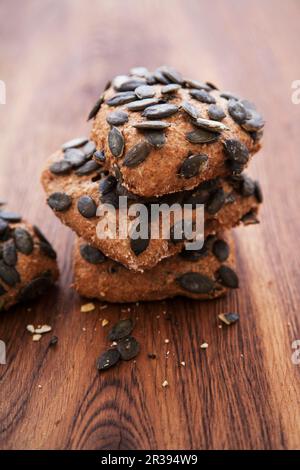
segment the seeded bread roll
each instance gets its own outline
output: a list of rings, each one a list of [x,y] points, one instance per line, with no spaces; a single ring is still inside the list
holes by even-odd
[[[157,300],[179,296],[183,296],[201,300],[217,298],[223,295],[231,288],[237,288],[239,284],[238,278],[234,270],[234,251],[232,238],[226,235],[210,236],[200,251],[186,251],[164,260],[153,268],[142,273],[132,272],[120,264],[108,258],[99,259],[95,264],[96,251],[92,256],[93,248],[82,239],[76,241],[74,253],[74,287],[80,295],[89,298],[94,298],[110,302],[131,302]]]
[[[262,196],[258,183],[243,175],[229,178],[225,180],[216,179],[202,183],[197,189],[178,193],[158,199],[137,198],[124,189],[111,175],[105,177],[105,173],[98,165],[86,174],[81,172],[81,167],[57,173],[57,169],[65,163],[68,152],[58,151],[48,160],[46,168],[42,175],[42,182],[48,198],[48,204],[59,218],[79,235],[98,248],[106,255],[135,271],[142,271],[153,267],[162,259],[173,255],[181,251],[183,243],[175,243],[166,239],[151,239],[149,243],[142,246],[129,239],[101,239],[97,237],[96,228],[100,219],[96,216],[97,207],[106,202],[118,207],[118,195],[126,195],[129,203],[140,202],[148,204],[155,202],[205,204],[205,235],[222,231],[235,226],[241,222],[247,224],[257,222],[256,215]],[[94,162],[89,160],[82,165]]]
[[[33,299],[42,294],[55,282],[58,277],[58,270],[56,262],[56,254],[50,244],[38,228],[22,221],[19,215],[4,210],[0,212],[0,310],[6,310],[16,303]]]
[[[184,78],[174,69],[165,66],[158,69],[153,74],[144,69],[133,69],[131,75],[116,77],[94,106],[89,117],[94,119],[91,137],[99,151],[103,152],[109,171],[117,177],[128,190],[140,196],[151,197],[193,188],[204,181],[233,174],[239,174],[246,167],[250,157],[259,150],[264,122],[253,104],[228,93],[218,90],[214,85]]]

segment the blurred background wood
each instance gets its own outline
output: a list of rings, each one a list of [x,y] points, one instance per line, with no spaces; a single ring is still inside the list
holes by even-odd
[[[7,449],[295,449],[300,445],[299,388],[300,365],[292,364],[292,342],[299,337],[300,278],[299,261],[300,217],[299,123],[300,107],[291,102],[291,82],[299,78],[299,34],[300,2],[296,0],[221,0],[215,1],[181,0],[42,0],[2,0],[0,4],[0,78],[7,86],[7,105],[0,105],[0,197],[8,200],[11,207],[41,226],[58,250],[61,273],[59,288],[27,309],[19,306],[0,316],[0,338],[7,343],[7,366],[0,366],[0,448]],[[212,81],[255,101],[267,120],[264,148],[251,165],[250,173],[260,179],[266,195],[260,225],[237,230],[238,271],[241,279],[241,289],[218,301],[201,303],[182,299],[131,306],[126,314],[123,306],[114,305],[86,314],[80,312],[81,301],[70,288],[72,281],[71,257],[73,236],[68,228],[62,226],[47,207],[39,182],[39,174],[45,158],[69,138],[89,132],[86,116],[107,79],[136,65],[145,65],[152,69],[164,63],[172,64],[188,76]],[[95,359],[106,346],[106,328],[102,328],[101,319],[106,318],[112,323],[125,316],[137,318],[136,336],[142,344],[142,352],[135,362],[127,363],[100,376],[96,372]],[[29,324],[51,324],[60,341],[55,348],[48,348],[49,336],[34,344],[25,328]],[[230,310],[240,312],[241,322],[230,328],[218,328],[217,314]],[[157,360],[147,359],[147,353],[157,353]],[[199,347],[204,340],[210,345],[206,351]],[[170,387],[161,387],[165,379]]]

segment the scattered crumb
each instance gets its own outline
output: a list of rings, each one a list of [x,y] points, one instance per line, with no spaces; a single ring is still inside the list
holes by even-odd
[[[111,347],[113,347],[117,346],[117,342],[115,341],[113,341],[111,345]]]
[[[29,333],[34,333],[35,331],[35,329],[33,325],[27,325],[26,327],[27,331],[31,332]]]
[[[164,388],[169,386],[168,381],[166,380],[164,380],[163,384],[162,382],[162,387],[164,387]]]
[[[39,384],[38,387],[40,390],[42,387],[42,385]]]
[[[222,329],[222,325],[218,325],[218,328]]]
[[[239,356],[242,358],[244,358],[244,355],[242,354]]]
[[[160,317],[160,315],[157,315],[156,318],[159,319]]]
[[[42,334],[50,332],[52,329],[52,327],[48,325],[43,325],[41,326],[36,329],[35,328],[35,333],[38,334]]]
[[[167,351],[166,354],[166,356],[168,356],[170,352],[171,351]]]
[[[103,310],[107,308],[108,306],[109,305],[105,304],[100,306],[100,310]]]
[[[83,326],[82,331],[84,331],[85,333],[86,329],[85,326],[84,328]]]
[[[88,312],[93,311],[95,309],[95,305],[92,303],[88,303],[83,305],[82,305],[80,309],[82,313],[83,312],[85,313]]]
[[[42,335],[40,334],[35,334],[32,336],[32,340],[36,342],[37,341],[39,341],[42,337]]]
[[[165,339],[164,341],[167,345],[170,341],[169,339]]]
[[[181,361],[180,364],[185,367],[186,364],[185,361]]]
[[[102,322],[102,327],[104,327],[109,324],[109,321],[107,319],[103,319]]]
[[[202,349],[207,349],[208,347],[208,343],[205,342],[201,344],[200,347]]]

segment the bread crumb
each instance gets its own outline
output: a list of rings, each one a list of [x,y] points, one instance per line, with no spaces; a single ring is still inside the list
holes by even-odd
[[[208,343],[205,342],[201,344],[200,347],[202,349],[207,349],[208,347]]]
[[[109,321],[107,319],[103,319],[102,322],[102,327],[104,327],[109,324]]]
[[[164,380],[163,384],[162,382],[162,387],[164,387],[164,388],[168,386],[169,386],[168,381],[166,380]]]
[[[93,311],[95,309],[95,305],[92,303],[88,303],[83,305],[82,305],[80,310],[85,313],[88,312]]]
[[[36,342],[37,341],[39,341],[42,337],[42,335],[40,334],[34,334],[32,338],[32,340]]]

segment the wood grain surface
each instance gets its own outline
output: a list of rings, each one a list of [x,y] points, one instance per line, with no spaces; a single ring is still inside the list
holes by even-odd
[[[89,0],[0,0],[0,79],[6,82],[7,104],[0,106],[0,198],[8,199],[11,208],[20,211],[44,230],[58,251],[61,274],[59,286],[29,308],[19,306],[0,316],[0,338],[7,344],[7,365],[0,367],[0,449],[296,449],[300,447],[299,384],[300,365],[292,364],[292,342],[300,337],[300,273],[299,258],[300,222],[299,106],[291,102],[291,82],[300,78],[299,60],[300,52],[299,30],[300,6],[299,0],[220,0],[216,1],[184,0]],[[164,63],[172,64],[186,75],[211,81],[255,101],[267,120],[263,149],[253,162],[250,171],[263,185],[265,201],[261,214],[261,225],[236,230],[238,268],[242,287],[224,299],[203,303],[181,299],[127,306],[112,305],[103,310],[99,302],[92,313],[80,313],[81,300],[72,290],[72,233],[58,221],[46,205],[39,181],[39,175],[45,158],[66,140],[89,131],[86,116],[107,79],[136,65],[145,65],[152,69]],[[101,319],[106,318],[110,323],[127,316],[137,319],[135,333],[143,348],[136,362],[125,363],[99,376],[95,368],[95,359],[106,346],[107,327],[101,327]],[[34,344],[25,327],[30,324],[51,324],[60,341],[55,348],[48,347],[49,336]],[[218,328],[217,314],[230,310],[240,312],[241,320],[236,326]],[[210,345],[206,351],[199,347],[205,340]],[[147,353],[157,353],[157,360],[148,359]],[[165,379],[170,387],[161,387]]]

